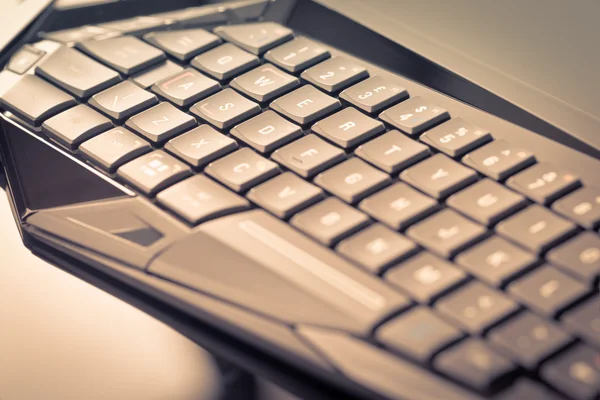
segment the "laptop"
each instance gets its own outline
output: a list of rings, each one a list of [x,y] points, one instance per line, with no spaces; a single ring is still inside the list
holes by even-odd
[[[305,399],[596,399],[600,394],[600,167],[597,108],[571,97],[575,83],[580,99],[597,98],[595,76],[571,76],[564,70],[583,71],[584,53],[567,41],[552,41],[573,58],[553,66],[546,63],[549,50],[533,39],[533,48],[508,38],[501,26],[556,31],[549,39],[566,33],[551,21],[566,13],[559,2],[529,22],[535,11],[523,4],[521,17],[497,22],[512,8],[464,2],[420,4],[414,1],[248,0],[189,4],[125,1],[49,7],[40,3],[29,27],[10,39],[9,56],[0,77],[1,154],[14,214],[25,244],[40,257],[161,319],[217,356],[276,383]],[[586,18],[599,8],[592,3],[569,8],[584,49],[590,33]],[[586,58],[591,66],[599,64],[595,53]],[[553,81],[552,76],[567,76],[570,80]],[[495,56],[503,59],[491,68]]]

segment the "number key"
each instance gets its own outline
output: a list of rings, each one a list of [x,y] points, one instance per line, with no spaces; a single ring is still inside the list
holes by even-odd
[[[547,260],[573,276],[586,281],[592,286],[600,276],[600,236],[591,232],[584,232],[548,252],[547,256]]]
[[[484,144],[492,139],[491,134],[487,131],[472,124],[460,118],[454,118],[426,132],[420,136],[420,140],[434,147],[452,157],[459,157],[471,150]]]
[[[335,57],[318,64],[304,71],[301,75],[302,78],[311,83],[330,93],[336,92],[345,88],[367,77],[368,73],[364,66],[358,64],[343,57]]]
[[[590,229],[594,229],[600,225],[600,189],[593,187],[584,187],[558,200],[552,205],[552,209],[583,226]]]
[[[536,162],[532,153],[522,149],[515,148],[504,140],[495,140],[464,156],[462,162],[471,167],[495,180],[502,180]]]
[[[370,114],[375,113],[391,105],[407,98],[408,96],[406,89],[379,76],[373,76],[348,88],[341,92],[339,97]]]
[[[400,130],[410,135],[416,135],[437,124],[449,118],[449,113],[444,109],[419,97],[413,97],[386,110],[379,115],[379,118]]]
[[[214,32],[226,40],[232,42],[246,50],[254,54],[259,55],[272,48],[292,38],[294,33],[289,29],[283,26],[273,22],[263,22],[261,23],[255,23],[231,25],[222,26],[215,28]]]
[[[320,45],[304,37],[298,37],[265,53],[264,58],[268,61],[292,73],[296,73],[302,70],[328,58],[330,56],[328,51]]]
[[[541,204],[548,204],[574,189],[580,185],[579,177],[569,172],[559,169],[548,163],[539,163],[513,176],[507,180],[506,185],[518,191],[533,200]]]

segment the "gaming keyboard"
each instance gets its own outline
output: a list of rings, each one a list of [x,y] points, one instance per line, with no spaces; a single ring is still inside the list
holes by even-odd
[[[190,8],[168,16],[189,23],[159,26],[147,16],[148,25],[117,23],[47,34],[44,40],[20,49],[6,68],[20,78],[0,96],[0,104],[15,123],[25,127],[56,148],[127,194],[127,198],[54,209],[30,215],[25,222],[34,237],[100,268],[112,269],[149,295],[215,326],[317,379],[345,387],[349,397],[417,399],[597,399],[600,394],[600,185],[571,172],[559,159],[545,162],[509,124],[497,131],[497,119],[316,40],[280,24],[268,21],[221,25],[211,30],[194,27],[194,21],[207,15]],[[112,229],[122,223],[135,225],[136,229]]]

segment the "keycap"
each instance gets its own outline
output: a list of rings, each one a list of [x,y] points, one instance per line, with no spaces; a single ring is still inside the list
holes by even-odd
[[[25,121],[35,126],[38,126],[45,120],[75,105],[76,102],[74,98],[38,77],[33,75],[25,75],[20,79],[14,85],[0,96],[0,103],[4,108]]]
[[[88,103],[95,108],[116,121],[122,121],[143,110],[153,106],[158,103],[157,97],[153,94],[143,89],[129,81],[124,81],[110,88],[91,97]]]
[[[548,265],[544,265],[537,268],[520,279],[515,281],[508,286],[508,292],[532,309],[541,314],[552,317],[587,294],[587,289],[585,285],[554,268]]]
[[[467,279],[467,275],[462,271],[451,264],[427,252],[422,252],[403,262],[398,265],[391,268],[385,273],[384,279],[391,284],[399,288],[404,292],[410,295],[410,297],[421,303],[429,304],[438,298],[456,287]]]
[[[188,68],[180,72],[170,76],[158,82],[152,86],[152,91],[160,96],[181,107],[187,107],[198,101],[219,91],[221,87],[218,82],[205,76],[190,68]]]
[[[243,121],[261,112],[259,105],[247,99],[231,89],[227,88],[197,103],[189,109],[189,111],[220,129],[226,129]]]
[[[444,109],[417,96],[418,97],[412,97],[382,112],[379,116],[379,118],[396,128],[410,135],[416,135],[448,119],[450,114]]]
[[[247,148],[242,148],[209,164],[205,169],[205,173],[237,192],[242,192],[278,174],[279,169],[276,163],[264,158]]]
[[[183,67],[180,66],[169,60],[167,60],[131,78],[133,82],[139,86],[144,89],[149,89],[156,83],[180,72],[183,71]]]
[[[191,169],[186,165],[170,155],[161,150],[156,150],[127,163],[120,167],[117,171],[117,175],[124,180],[147,195],[153,195],[159,191],[184,178],[191,175]]]
[[[556,325],[550,323],[531,312],[525,311],[497,327],[491,330],[487,337],[490,343],[501,352],[526,368],[532,370],[536,368],[543,361],[553,355],[572,341],[571,337]]]
[[[133,36],[121,36],[103,40],[89,40],[77,43],[77,48],[123,74],[128,75],[133,75],[167,58],[162,51],[148,44]]]
[[[285,172],[251,189],[247,195],[248,199],[280,218],[287,218],[324,198],[323,190],[309,183],[290,172]]]
[[[580,225],[589,229],[594,229],[600,226],[600,189],[593,187],[586,186],[575,191],[558,200],[552,205],[552,209]]]
[[[529,250],[537,254],[545,251],[571,234],[575,228],[574,224],[556,215],[542,206],[536,205],[532,205],[501,222],[496,227],[496,231],[510,240],[515,242]]]
[[[167,142],[164,149],[196,168],[201,167],[237,149],[237,143],[232,139],[220,133],[208,125],[202,125]]]
[[[544,162],[532,166],[508,179],[506,183],[508,187],[512,188],[533,200],[541,204],[548,204],[576,188],[580,185],[579,178],[573,174],[569,172],[555,167],[549,163]]]
[[[300,75],[303,79],[324,90],[329,93],[337,92],[363,79],[367,78],[369,74],[365,67],[344,57],[340,57],[336,56],[307,69]]]
[[[357,264],[374,274],[379,274],[384,268],[409,256],[417,250],[416,244],[399,234],[380,224],[374,224],[367,228],[348,238],[341,241],[336,247],[336,251]]]
[[[319,44],[311,40],[304,37],[296,37],[296,38],[270,50],[265,53],[264,58],[268,61],[291,73],[297,73],[313,65],[330,57],[329,51]]]
[[[406,231],[407,235],[429,250],[443,257],[448,258],[453,256],[476,241],[480,240],[486,233],[486,229],[482,226],[472,222],[464,217],[449,209],[445,209],[437,213],[414,225]]]
[[[342,91],[339,96],[342,99],[370,114],[378,112],[387,107],[408,98],[408,93],[405,88],[379,76],[373,76]]]
[[[472,185],[449,197],[446,202],[449,206],[469,217],[487,226],[493,225],[522,208],[527,204],[526,199],[521,195],[507,189],[503,186],[489,179],[485,179],[475,183]]]
[[[353,108],[349,107],[330,116],[319,121],[311,127],[312,131],[340,146],[346,149],[353,147],[369,139],[385,130],[384,124],[367,116]]]
[[[462,165],[442,154],[436,154],[401,172],[400,177],[402,180],[431,196],[438,199],[444,198],[476,181],[478,176],[475,171]]]
[[[464,335],[460,330],[449,324],[434,314],[431,310],[424,307],[416,307],[399,316],[394,318],[377,329],[375,337],[378,342],[383,343],[386,347],[398,352],[415,360],[421,363],[426,363],[440,350],[445,347],[463,337]]]
[[[125,128],[117,127],[96,136],[80,145],[79,149],[82,154],[105,170],[111,172],[121,165],[151,150],[150,144]]]
[[[361,229],[369,223],[369,219],[366,215],[335,198],[328,198],[297,214],[291,218],[290,223],[294,226],[325,245],[331,245]]]
[[[446,296],[436,302],[435,306],[438,311],[455,323],[461,326],[472,334],[480,334],[486,330],[491,326],[499,322],[517,311],[519,307],[515,301],[506,296],[501,292],[492,289],[479,282],[470,282]]]
[[[287,41],[293,37],[293,33],[290,29],[273,22],[263,22],[257,23],[230,25],[217,27],[214,32],[226,40],[233,43],[254,54],[259,55],[276,46]]]
[[[350,204],[356,203],[368,195],[377,191],[390,183],[391,179],[388,175],[380,171],[361,160],[357,158],[351,158],[321,173],[315,177],[314,182],[329,192],[335,195]]]
[[[157,32],[152,32],[144,35],[144,40],[163,50],[170,55],[182,61],[187,61],[193,57],[205,51],[218,45],[221,41],[217,36],[202,29],[185,29],[180,30]]]
[[[119,82],[121,78],[118,73],[93,60],[72,48],[63,46],[53,53],[36,68],[36,73],[77,97],[81,99],[89,97]]]
[[[494,397],[494,400],[563,400],[563,398],[543,385],[526,378],[520,378],[513,383],[508,387],[498,396]]]
[[[191,65],[214,78],[220,80],[227,80],[256,66],[260,63],[257,57],[247,52],[242,50],[230,43],[226,43],[197,56],[192,60]]]
[[[477,244],[461,253],[456,257],[455,262],[462,268],[474,276],[488,284],[497,287],[503,286],[516,276],[528,270],[538,260],[534,255],[526,251],[502,238],[497,236],[493,236]]]
[[[582,338],[588,341],[597,348],[600,348],[600,298],[597,294],[585,302],[568,311],[563,315],[562,320],[563,324],[571,331]]]
[[[445,122],[426,132],[420,136],[420,140],[452,157],[459,157],[476,148],[492,140],[490,132],[458,117]]]
[[[592,349],[582,344],[579,344],[562,353],[558,356],[542,366],[540,373],[543,379],[549,384],[572,398],[579,400],[593,400],[600,392],[600,354]]]
[[[407,137],[396,130],[391,130],[380,136],[373,139],[366,143],[361,145],[355,150],[355,154],[361,158],[390,174],[394,174],[430,156],[430,151],[428,147],[418,142]]]
[[[500,139],[487,144],[482,147],[471,152],[462,158],[462,162],[493,179],[498,180],[503,180],[517,172],[535,163],[535,158],[532,153],[524,149],[516,148],[504,140]]]
[[[231,81],[230,86],[244,94],[261,103],[267,102],[299,86],[300,82],[297,78],[282,71],[271,64],[266,63],[260,66],[235,78]]]
[[[600,236],[594,233],[589,232],[585,232],[549,251],[546,258],[550,262],[569,274],[592,285],[596,282],[600,276]]]
[[[307,125],[342,107],[340,101],[323,93],[311,86],[306,85],[288,94],[281,97],[271,103],[270,107],[279,113],[301,125]]]
[[[202,175],[195,175],[171,186],[157,194],[156,198],[159,203],[168,209],[172,211],[190,223],[194,225],[208,220],[243,211],[250,208],[250,204],[247,200]]]
[[[169,103],[163,102],[143,112],[132,117],[126,121],[126,126],[132,130],[140,134],[153,143],[162,143],[175,136],[196,126],[196,120],[189,115],[179,110]]]
[[[113,126],[110,120],[82,103],[47,120],[42,126],[43,132],[51,138],[62,144],[72,150],[76,149],[81,143],[100,133],[109,129]]]
[[[305,178],[309,178],[331,166],[336,164],[345,159],[345,153],[340,149],[326,142],[313,134],[310,134],[301,138],[274,151],[271,158],[277,162],[301,176]]]
[[[511,361],[491,350],[488,345],[481,340],[477,339],[468,339],[460,343],[443,352],[436,357],[433,364],[435,369],[455,379],[472,388],[483,392],[494,389],[499,382],[515,371],[516,367]]]
[[[406,227],[438,210],[438,203],[430,197],[426,196],[404,183],[396,183],[391,186],[384,189],[366,198],[359,203],[359,208],[374,218],[396,230],[404,230]]]
[[[302,136],[302,131],[300,127],[288,121],[271,110],[266,111],[234,127],[230,130],[230,134],[241,140],[261,153],[270,153],[274,150]]]
[[[37,63],[46,53],[42,50],[41,50],[29,45],[25,45],[12,56],[11,57],[6,67],[9,70],[17,74],[21,75],[28,71],[31,67]]]

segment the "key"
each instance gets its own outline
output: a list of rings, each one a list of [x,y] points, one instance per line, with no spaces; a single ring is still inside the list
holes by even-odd
[[[314,66],[306,70],[301,74],[301,78],[324,90],[329,93],[337,92],[355,83],[368,77],[369,73],[363,66],[352,61],[344,57],[333,57]]]
[[[353,108],[347,108],[317,122],[310,130],[346,149],[353,147],[386,130],[382,122],[373,119],[365,115]]]
[[[451,196],[447,200],[447,204],[458,211],[471,218],[487,226],[491,226],[520,209],[524,207],[527,203],[524,197],[509,190],[494,181],[488,179],[484,179]]]
[[[574,224],[556,215],[543,207],[537,205],[533,205],[520,212],[499,223],[495,228],[498,233],[537,254],[542,253],[571,234],[575,228]]]
[[[291,73],[297,73],[309,67],[330,57],[329,51],[317,43],[304,37],[298,37],[266,52],[264,58],[268,61]]]
[[[494,329],[489,333],[487,337],[491,344],[497,348],[499,352],[508,356],[529,370],[534,370],[543,361],[553,355],[559,350],[563,348],[573,340],[569,335],[555,325],[547,322],[538,316],[530,312],[526,311],[512,318],[505,323]]]
[[[25,75],[9,89],[0,96],[0,103],[4,108],[25,121],[35,126],[38,126],[45,120],[75,105],[76,102],[74,98],[34,75]]]
[[[386,281],[397,287],[414,299],[421,303],[429,304],[441,296],[450,291],[462,283],[467,279],[467,275],[462,271],[451,264],[442,260],[428,252],[423,252],[390,269],[385,273],[384,278]]]
[[[562,319],[563,324],[574,333],[579,336],[588,341],[597,348],[600,348],[600,299],[597,294],[596,295],[582,304],[571,310],[566,312]]]
[[[304,178],[309,178],[331,166],[336,164],[345,159],[345,153],[340,149],[328,143],[312,134],[310,134],[280,148],[274,151],[271,158]]]
[[[163,52],[156,48],[145,43],[136,37],[130,36],[122,36],[103,40],[89,40],[76,43],[77,48],[123,74],[128,75],[133,75],[167,58]]]
[[[243,74],[233,79],[230,84],[233,88],[261,103],[267,102],[299,86],[300,82],[297,78],[282,71],[270,64],[264,64],[259,67]]]
[[[59,114],[47,120],[42,126],[43,132],[51,138],[72,150],[76,149],[81,143],[100,133],[109,129],[113,126],[110,120],[82,103],[78,105]]]
[[[154,195],[159,191],[188,176],[191,175],[191,169],[180,161],[161,150],[156,150],[127,163],[120,167],[117,171],[117,175],[124,180],[147,195]]]
[[[182,61],[188,61],[193,57],[203,52],[216,46],[222,42],[217,36],[202,29],[186,29],[184,30],[179,30],[159,32],[152,32],[144,35],[144,40],[163,50],[170,55]]]
[[[130,81],[125,81],[93,96],[89,99],[89,104],[114,120],[121,121],[128,118],[141,111],[157,104],[158,100],[156,96],[142,89]]]
[[[280,218],[287,219],[292,215],[323,199],[324,195],[323,190],[309,183],[290,172],[286,172],[268,181],[253,188],[249,191],[247,197],[253,202]]]
[[[424,307],[416,307],[384,324],[377,329],[375,338],[378,342],[383,343],[386,347],[399,352],[415,360],[420,363],[427,363],[438,351],[465,336],[460,330],[449,324],[444,321],[428,309]]]
[[[222,26],[215,28],[214,32],[226,40],[233,43],[246,50],[254,54],[259,55],[276,46],[289,40],[293,37],[293,33],[290,29],[273,22],[262,22],[260,23],[255,23],[232,25]]]
[[[592,286],[600,276],[600,236],[590,232],[584,232],[572,239],[548,252],[547,256],[547,260],[574,277],[587,282]]]
[[[83,155],[105,170],[112,173],[121,165],[151,150],[150,144],[125,128],[120,127],[116,127],[89,140],[80,145],[79,149]]]
[[[364,214],[335,198],[328,198],[297,214],[291,218],[290,223],[303,232],[324,244],[329,246],[365,227],[369,222],[369,218]]]
[[[159,203],[168,209],[172,211],[191,224],[195,225],[208,220],[243,211],[249,209],[250,205],[247,200],[202,175],[195,175],[180,182],[160,192],[156,197]]]
[[[190,112],[205,120],[220,129],[227,129],[261,112],[259,105],[245,98],[231,89],[227,88],[222,91],[207,98],[197,103],[190,108]]]
[[[593,400],[600,392],[600,354],[592,349],[582,344],[578,344],[550,361],[541,367],[540,374],[545,381],[560,391],[577,400]]]
[[[376,113],[389,106],[408,98],[408,93],[405,88],[387,80],[379,76],[373,76],[342,91],[339,96],[342,99],[370,114]]]
[[[506,283],[516,276],[531,268],[537,259],[534,255],[525,251],[502,238],[497,236],[494,236],[461,253],[456,257],[455,262],[468,272],[483,281],[493,286],[498,287],[504,286]]]
[[[274,150],[302,136],[302,131],[300,127],[288,121],[271,110],[267,110],[253,118],[236,126],[230,130],[230,134],[241,140],[261,153],[270,153]]]
[[[25,45],[11,57],[8,63],[6,68],[11,71],[17,74],[21,75],[25,73],[33,66],[47,53],[34,47],[29,45]]]
[[[435,198],[440,199],[444,198],[465,187],[477,180],[477,175],[475,171],[460,164],[442,154],[436,154],[431,157],[405,170],[400,174],[400,178],[418,189]]]
[[[476,241],[480,240],[486,233],[486,229],[480,225],[474,223],[464,217],[449,209],[445,209],[437,213],[414,225],[407,230],[407,235],[429,250],[443,257],[448,258],[453,256]]]
[[[192,60],[191,65],[214,78],[222,81],[227,80],[244,72],[260,64],[259,59],[255,56],[244,51],[229,43],[226,43],[197,56]]]
[[[278,174],[280,168],[273,162],[260,156],[248,148],[243,148],[209,164],[205,169],[205,173],[237,192],[242,192]]]
[[[193,128],[197,125],[196,120],[189,115],[179,110],[169,103],[163,102],[125,121],[127,127],[145,137],[154,144],[163,143],[173,137],[183,132]]]
[[[203,166],[237,149],[237,143],[232,139],[220,133],[208,125],[202,125],[171,140],[165,145],[165,150],[185,161],[193,167],[198,168]]]
[[[392,130],[360,146],[355,150],[355,154],[370,163],[390,174],[394,174],[428,157],[430,152],[428,147],[418,142],[407,137],[396,130]]]
[[[380,274],[383,269],[400,260],[406,258],[417,251],[416,245],[405,237],[380,224],[375,224],[340,242],[336,247],[336,251],[364,268],[368,271],[374,274]]]
[[[431,198],[422,194],[404,183],[396,183],[391,186],[384,189],[377,193],[366,198],[360,202],[359,208],[374,218],[396,230],[403,230],[410,225],[419,220],[431,214],[439,209],[437,202]]]
[[[396,128],[410,135],[416,135],[448,119],[450,114],[444,109],[419,97],[412,97],[382,112],[379,116],[379,118]]]
[[[189,68],[158,82],[152,86],[152,91],[164,98],[181,107],[187,107],[194,103],[219,91],[221,88],[220,84],[214,80],[207,77],[190,68]]]
[[[534,382],[526,378],[521,378],[512,384],[498,396],[494,397],[495,400],[562,400],[564,399],[554,392],[549,390],[544,386]]]
[[[37,74],[48,80],[80,99],[85,99],[121,81],[121,78],[118,73],[93,60],[74,49],[63,46],[53,53],[36,68],[36,74]]]
[[[489,132],[470,123],[459,117],[457,117],[445,122],[421,135],[420,140],[452,157],[459,157],[476,148],[492,140],[492,136]]]
[[[514,147],[504,140],[500,139],[491,142],[478,149],[471,152],[463,157],[462,162],[483,174],[495,180],[503,180],[517,172],[535,163],[535,157],[531,152]]]
[[[515,313],[519,308],[518,304],[501,292],[492,289],[478,282],[470,282],[448,295],[437,301],[435,306],[437,310],[448,318],[461,326],[469,332],[474,335],[480,334],[495,324]]]
[[[600,189],[593,187],[584,187],[558,200],[552,205],[552,209],[580,225],[589,229],[594,229],[600,226]]]
[[[301,125],[307,125],[335,111],[342,107],[340,101],[323,93],[311,86],[306,85],[294,91],[277,99],[270,104],[270,108]]]
[[[520,279],[512,283],[508,287],[508,292],[532,309],[546,316],[552,317],[587,294],[586,286],[547,264],[537,268]]]
[[[474,389],[484,392],[495,389],[496,385],[506,377],[515,372],[516,367],[512,362],[492,351],[482,340],[476,339],[469,339],[454,346],[438,355],[434,361],[434,368],[451,377]]]
[[[523,194],[533,200],[541,204],[548,204],[576,188],[580,185],[579,178],[572,173],[556,168],[548,163],[539,163],[511,177],[506,182],[507,186]]]
[[[133,77],[132,76],[132,81],[142,88],[145,89],[149,89],[155,84],[160,81],[172,76],[182,71],[183,71],[183,67],[176,64],[169,60],[167,60],[162,63],[158,64],[154,67]]]

